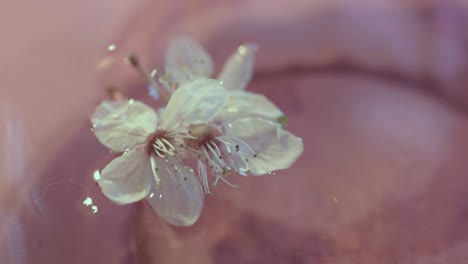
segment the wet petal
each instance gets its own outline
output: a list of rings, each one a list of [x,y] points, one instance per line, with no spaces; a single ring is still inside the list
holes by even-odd
[[[147,199],[150,204],[158,214],[162,218],[169,223],[178,226],[189,226],[194,224],[200,216],[203,206],[204,194],[198,179],[190,168],[183,166],[181,162],[174,157],[170,156],[165,160],[156,157],[157,176],[161,181],[159,188],[154,184]]]
[[[148,154],[142,149],[135,149],[111,161],[102,171],[98,183],[104,195],[116,203],[123,204],[133,203],[142,199],[148,195],[152,181],[152,171]]]
[[[126,101],[103,101],[96,109],[91,119],[95,134],[99,141],[107,147],[115,151],[123,151],[134,148],[144,143],[149,134],[155,131],[157,116],[153,109],[138,101],[130,100]]]
[[[173,40],[169,45],[165,59],[165,71],[170,77],[174,81],[178,84],[180,84],[195,77],[210,77],[213,70],[213,63],[212,59],[205,49],[197,42],[190,38],[184,37],[180,37]]]
[[[252,77],[254,68],[255,56],[258,46],[255,44],[250,43],[250,44],[241,45],[229,58],[226,62],[218,78],[218,79],[222,84],[225,89],[230,90],[242,90],[246,88],[250,81]]]
[[[172,128],[180,123],[191,124],[203,123],[209,121],[214,115],[218,113],[226,101],[226,91],[222,88],[217,80],[205,78],[197,78],[185,83],[176,90],[173,94],[161,117],[161,126],[167,128]]]
[[[282,129],[277,123],[263,119],[262,118],[245,118],[232,122],[231,126],[226,127],[225,135],[239,139],[238,143],[238,151],[232,150],[231,155],[227,155],[230,164],[238,170],[240,174],[250,173],[254,175],[261,175],[269,173],[276,170],[289,168],[298,158],[303,153],[303,143],[301,138],[295,136],[289,132]]]
[[[277,121],[283,114],[281,110],[272,102],[263,95],[252,93],[241,90],[237,91],[228,92],[227,102],[219,114],[220,118],[224,120],[230,120],[234,118],[237,119],[247,117],[261,117],[268,120]]]

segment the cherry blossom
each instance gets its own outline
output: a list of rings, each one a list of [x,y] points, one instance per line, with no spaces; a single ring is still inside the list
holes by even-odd
[[[114,202],[121,204],[132,203],[146,198],[158,214],[168,222],[175,225],[186,226],[191,225],[199,218],[203,204],[204,195],[200,184],[192,169],[184,164],[183,158],[188,155],[184,143],[184,139],[194,138],[187,131],[188,124],[203,124],[211,121],[212,117],[219,112],[226,100],[226,94],[224,90],[213,86],[219,83],[209,79],[197,79],[183,84],[172,95],[165,109],[159,118],[154,110],[141,102],[133,100],[115,101],[104,101],[96,109],[91,118],[95,135],[101,143],[110,149],[117,152],[124,152],[121,156],[114,159],[103,169],[98,183],[104,195]]]
[[[196,222],[202,212],[204,193],[210,193],[210,184],[216,185],[220,180],[234,187],[225,177],[232,175],[261,175],[270,174],[275,171],[288,168],[299,158],[303,151],[302,139],[285,130],[279,120],[284,115],[281,110],[263,95],[244,91],[252,77],[254,58],[257,48],[256,44],[246,44],[241,46],[229,57],[217,79],[207,78],[213,73],[213,63],[211,58],[201,45],[189,38],[177,38],[170,46],[166,55],[165,69],[166,73],[159,81],[167,91],[162,91],[168,104],[156,111],[141,102],[133,100],[104,101],[96,109],[91,118],[94,132],[101,143],[113,151],[124,153],[112,161],[103,169],[98,182],[104,195],[116,203],[127,204],[146,199],[158,214],[169,223],[181,226],[189,226]],[[129,56],[128,60],[149,82],[156,89],[160,89],[135,56]],[[197,167],[196,175],[189,164]],[[213,181],[209,180],[209,175],[215,176]]]
[[[189,132],[194,137],[185,139],[186,145],[196,150],[197,157],[198,174],[202,182],[205,192],[210,193],[208,174],[215,176],[214,186],[221,180],[234,187],[236,187],[226,180],[227,175],[261,175],[270,174],[274,171],[289,168],[303,152],[303,144],[302,139],[285,130],[276,122],[256,116],[246,117],[241,115],[236,118],[231,114],[227,119],[224,111],[220,111],[211,121],[203,124],[191,124]]]

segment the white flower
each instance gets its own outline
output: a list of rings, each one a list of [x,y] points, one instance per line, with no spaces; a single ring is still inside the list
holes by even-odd
[[[303,152],[303,144],[301,139],[282,129],[278,122],[285,116],[280,109],[263,95],[244,91],[252,79],[255,57],[258,48],[256,44],[249,43],[240,46],[227,60],[217,79],[227,94],[227,101],[221,110],[211,121],[204,124],[191,124],[190,128],[191,134],[196,139],[188,139],[188,144],[198,152],[198,173],[206,192],[209,193],[209,183],[208,176],[210,172],[216,177],[215,184],[220,180],[226,181],[225,176],[230,174],[249,175],[264,175],[276,170],[289,168]],[[170,44],[165,59],[165,71],[168,79],[177,85],[194,78],[211,76],[213,71],[213,63],[212,59],[204,48],[194,40],[186,37],[175,38]]]
[[[103,193],[111,200],[117,203],[124,204],[135,202],[146,198],[158,214],[169,223],[181,226],[187,226],[192,224],[199,218],[203,205],[204,195],[200,184],[194,174],[192,169],[184,165],[182,159],[186,156],[184,142],[185,138],[192,138],[186,129],[189,124],[204,124],[211,121],[225,103],[227,95],[223,89],[217,89],[218,82],[208,79],[197,79],[184,84],[175,91],[159,119],[154,110],[140,102],[132,100],[124,101],[104,101],[97,108],[91,119],[95,133],[99,141],[113,151],[124,152],[124,154],[110,162],[102,171],[99,184]]]
[[[276,121],[285,116],[280,109],[263,95],[253,93],[245,91],[252,78],[254,67],[255,55],[258,49],[257,45],[252,43],[248,43],[238,47],[236,51],[228,58],[222,69],[217,79],[228,92],[228,99],[223,109],[225,116],[246,117],[258,116],[272,121]],[[174,39],[169,45],[165,59],[165,72],[167,77],[163,79],[166,87],[172,85],[167,83],[173,83],[172,87],[176,86],[190,79],[198,77],[211,77],[213,70],[213,60],[205,49],[197,42],[191,38],[183,37],[179,37]]]
[[[198,174],[206,193],[210,193],[208,176],[210,173],[216,177],[214,184],[221,180],[232,186],[224,177],[231,174],[244,175],[265,175],[277,170],[289,168],[303,152],[303,144],[301,139],[282,129],[278,123],[254,115],[250,116],[238,115],[221,110],[204,122],[183,122],[188,129],[188,133],[193,137],[184,137],[184,145],[188,147],[192,153],[196,153],[195,158],[197,162]],[[217,81],[203,78],[198,78],[193,80],[207,83],[211,82],[211,90],[225,91]]]
[[[191,225],[199,218],[203,205],[203,191],[210,193],[208,174],[215,176],[214,184],[221,180],[232,186],[225,178],[229,174],[245,175],[265,175],[277,170],[289,168],[303,152],[302,140],[282,128],[278,119],[284,116],[280,109],[264,96],[244,91],[252,77],[254,58],[257,48],[255,44],[242,45],[226,62],[217,80],[207,78],[213,73],[213,63],[211,57],[199,44],[189,38],[179,38],[172,43],[166,55],[165,74],[159,80],[172,95],[166,107],[159,110],[160,119],[154,110],[140,102],[132,100],[124,101],[106,101],[100,104],[91,118],[95,134],[100,142],[112,150],[123,154],[109,163],[103,170],[98,182],[104,195],[115,202],[123,204],[135,202],[146,198],[158,214],[169,223],[181,226]],[[186,166],[187,159],[195,160],[201,184],[190,167]],[[146,78],[152,78],[134,57],[132,63]],[[149,79],[152,85],[157,86]]]
[[[204,124],[190,126],[190,133],[196,139],[186,139],[188,145],[198,150],[198,173],[203,185],[205,192],[209,193],[208,169],[216,178],[214,184],[221,180],[231,185],[224,177],[231,174],[247,176],[248,175],[265,175],[277,170],[289,168],[298,158],[303,153],[303,144],[302,139],[281,128],[276,122],[258,117],[244,117],[234,120],[230,119],[226,121],[221,114],[213,118],[212,121]]]

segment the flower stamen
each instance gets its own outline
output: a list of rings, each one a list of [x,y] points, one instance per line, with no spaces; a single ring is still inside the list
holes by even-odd
[[[152,171],[154,176],[155,176],[156,182],[157,187],[161,187],[160,186],[162,182],[162,181],[157,175],[158,167],[157,169],[156,163],[154,157],[154,155],[151,155],[150,159]]]
[[[163,138],[157,138],[154,142],[152,146],[153,146],[153,150],[156,155],[162,158],[165,158],[166,156],[167,155],[174,156],[176,152],[174,147],[167,139]]]
[[[241,147],[246,147],[248,151],[252,154],[253,157],[257,157],[257,155],[253,149],[245,142],[242,140],[238,138],[224,135],[219,137],[218,138],[218,139],[222,139],[228,143],[229,143],[235,146],[236,153],[237,152],[239,152]]]
[[[216,178],[214,183],[213,184],[215,187],[219,181],[220,180],[221,180],[228,185],[233,188],[238,188],[238,186],[237,184],[233,184],[228,181],[223,175],[225,175],[226,176],[231,174],[231,170],[227,171],[222,174],[220,174],[216,175]]]
[[[202,184],[203,187],[206,194],[211,194],[211,192],[209,189],[208,179],[206,167],[202,160],[198,160],[198,174],[201,180]]]

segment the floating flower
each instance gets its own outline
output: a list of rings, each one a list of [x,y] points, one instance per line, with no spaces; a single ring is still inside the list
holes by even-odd
[[[121,204],[132,203],[146,198],[158,214],[169,223],[181,226],[187,226],[192,224],[199,218],[203,204],[203,191],[199,182],[192,169],[184,164],[183,159],[188,155],[185,140],[193,138],[189,133],[187,124],[198,125],[209,123],[214,116],[220,111],[226,100],[226,94],[224,90],[217,87],[218,83],[209,79],[196,79],[181,85],[173,94],[159,119],[153,109],[138,101],[131,100],[117,101],[104,101],[96,109],[91,118],[95,134],[100,142],[110,149],[123,154],[110,162],[102,171],[98,182],[104,195],[114,202]]]
[[[194,138],[186,138],[186,145],[191,147],[196,150],[198,154],[197,158],[198,174],[202,182],[205,192],[210,193],[208,175],[210,173],[216,177],[214,184],[221,180],[232,186],[224,177],[232,174],[245,176],[250,175],[262,175],[269,174],[277,170],[289,168],[303,152],[303,144],[302,139],[281,128],[279,124],[270,120],[258,117],[241,117],[234,119],[232,115],[226,119],[221,110],[211,121],[203,124],[193,124],[189,126],[191,134]]]
[[[203,191],[210,194],[210,174],[215,177],[214,186],[221,180],[232,186],[225,178],[229,175],[266,175],[278,170],[289,168],[303,152],[303,144],[302,139],[283,129],[280,119],[284,117],[280,109],[263,95],[248,92],[244,90],[252,78],[254,57],[257,48],[255,44],[242,45],[230,57],[225,64],[217,80],[207,78],[213,73],[213,63],[211,57],[197,42],[188,38],[178,38],[171,44],[166,55],[165,69],[166,74],[158,79],[166,90],[161,90],[153,79],[155,70],[150,75],[134,55],[127,56],[127,61],[136,68],[155,90],[156,88],[168,104],[157,112],[138,101],[131,100],[105,101],[98,106],[91,119],[95,133],[99,141],[115,152],[124,152],[121,156],[113,160],[103,169],[98,182],[105,196],[117,203],[124,204],[135,202],[146,198],[158,214],[169,223],[181,226],[190,226],[199,218],[203,205]],[[197,165],[198,180],[192,168],[186,164]]]
[[[256,44],[250,43],[240,46],[226,61],[217,79],[220,84],[219,88],[226,90],[227,96],[226,104],[211,122],[199,125],[191,125],[191,133],[194,139],[188,139],[189,143],[198,153],[198,174],[202,182],[205,192],[209,193],[209,185],[208,174],[212,174],[216,177],[215,184],[221,179],[232,186],[224,177],[230,174],[247,175],[264,175],[276,170],[288,168],[299,157],[303,150],[302,140],[279,127],[285,116],[280,109],[263,95],[244,91],[252,79],[255,57],[258,48]],[[168,79],[177,85],[198,77],[209,77],[213,71],[213,61],[207,51],[198,43],[194,40],[186,37],[175,38],[170,44],[165,59],[165,71]]]
[[[255,57],[258,48],[256,44],[248,43],[238,47],[236,51],[227,59],[217,79],[221,85],[227,92],[227,102],[211,123],[191,126],[191,131],[195,139],[189,139],[194,148],[198,150],[198,172],[206,193],[209,192],[208,172],[216,176],[215,185],[220,179],[229,184],[225,179],[226,175],[233,174],[248,175],[263,175],[276,170],[288,168],[299,157],[303,150],[302,140],[277,126],[283,122],[285,116],[280,109],[263,95],[244,91],[252,79]],[[213,71],[213,61],[207,51],[193,39],[185,37],[175,38],[170,44],[165,59],[165,70],[168,79],[177,85],[198,77],[209,77]]]

